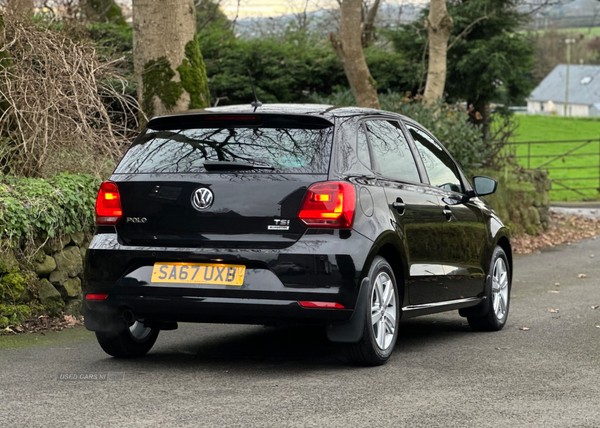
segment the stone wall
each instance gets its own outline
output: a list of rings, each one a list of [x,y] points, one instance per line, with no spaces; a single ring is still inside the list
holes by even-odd
[[[532,235],[536,235],[548,229],[549,223],[549,214],[551,181],[548,177],[548,172],[539,170],[526,170],[522,169],[512,170],[507,169],[503,171],[496,171],[490,170],[480,171],[480,175],[487,175],[498,180],[498,187],[496,193],[486,197],[502,220],[512,233],[519,235],[525,233]]]
[[[0,328],[4,328],[8,325],[17,324],[32,315],[45,314],[57,316],[62,313],[75,316],[81,315],[82,295],[81,285],[83,276],[83,265],[86,251],[89,245],[89,238],[83,233],[75,233],[61,238],[49,240],[33,257],[15,256],[15,251],[5,244],[0,245]]]
[[[39,299],[42,305],[52,314],[59,314],[61,311],[68,315],[78,316],[81,314],[82,296],[81,284],[83,277],[83,263],[89,242],[83,233],[75,233],[62,239],[49,240],[37,255],[33,264],[35,273],[39,278]]]

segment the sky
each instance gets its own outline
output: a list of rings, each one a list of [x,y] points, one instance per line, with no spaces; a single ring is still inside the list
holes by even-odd
[[[338,7],[337,0],[239,0],[239,10],[238,7],[238,0],[221,0],[221,7],[224,13],[231,19],[235,18],[238,13],[238,19],[257,17],[265,17],[296,13],[303,11],[306,5],[307,11],[311,11],[328,8]],[[422,3],[428,0],[384,0],[385,3],[394,4]]]

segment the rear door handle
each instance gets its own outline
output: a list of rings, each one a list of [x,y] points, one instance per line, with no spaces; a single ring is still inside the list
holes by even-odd
[[[397,199],[394,203],[393,201],[392,207],[395,209],[402,215],[404,214],[406,208],[406,204],[403,202],[401,198],[397,198]]]

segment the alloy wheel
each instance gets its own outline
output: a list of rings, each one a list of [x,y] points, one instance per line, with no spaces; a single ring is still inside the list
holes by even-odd
[[[133,339],[140,341],[146,339],[150,335],[152,331],[152,327],[145,327],[143,321],[144,320],[136,321],[129,327],[129,331]]]
[[[396,298],[394,285],[390,276],[385,272],[379,272],[372,290],[371,303],[371,319],[373,336],[378,347],[382,350],[387,350],[393,341],[396,327]]]
[[[508,308],[509,289],[508,284],[508,272],[505,261],[502,258],[498,258],[494,265],[492,280],[492,300],[494,312],[498,320],[502,320],[506,315]]]

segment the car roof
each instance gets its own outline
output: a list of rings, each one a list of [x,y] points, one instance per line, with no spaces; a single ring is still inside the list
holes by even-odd
[[[332,119],[336,117],[345,117],[361,115],[391,115],[400,116],[407,121],[415,123],[413,120],[399,114],[375,109],[347,106],[338,106],[323,104],[263,104],[256,109],[250,104],[243,105],[237,105],[213,107],[191,110],[160,116],[159,117],[166,117],[210,114],[237,113],[241,114],[250,113],[302,115],[306,115],[321,116],[328,119]]]

